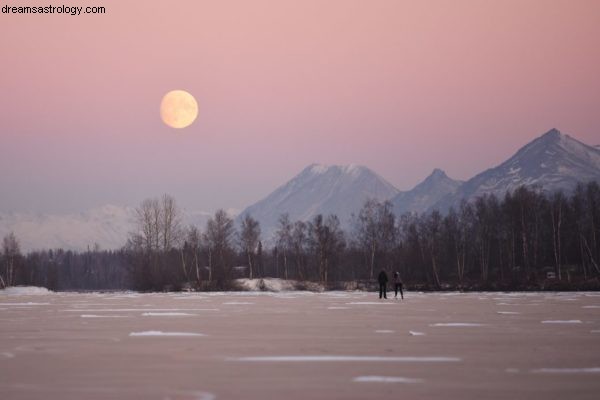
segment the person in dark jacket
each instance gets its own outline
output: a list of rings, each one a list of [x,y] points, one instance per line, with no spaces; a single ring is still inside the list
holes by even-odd
[[[399,291],[400,293],[402,301],[403,299],[403,284],[398,271],[397,270],[394,274],[395,286],[395,297],[396,299]]]
[[[388,277],[385,271],[383,270],[382,269],[378,276],[379,288],[379,298],[381,299],[382,297],[386,299],[387,299],[387,287]]]

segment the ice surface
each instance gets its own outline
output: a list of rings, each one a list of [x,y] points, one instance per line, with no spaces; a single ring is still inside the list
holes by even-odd
[[[151,331],[143,331],[141,332],[132,332],[128,335],[134,337],[152,337],[156,336],[173,337],[196,337],[207,336],[201,333],[183,332],[173,332]]]
[[[377,330],[374,332],[378,333],[387,334],[391,333],[395,333],[395,331],[393,330]]]
[[[378,376],[360,376],[353,379],[354,382],[375,383],[420,383],[424,381],[422,379],[402,377]]]
[[[430,324],[430,326],[435,327],[474,327],[485,326],[485,324],[477,323],[456,322],[452,322],[454,323],[438,323]]]
[[[479,293],[445,296],[435,293],[411,293],[406,302],[378,300],[376,294],[355,292],[294,293],[295,299],[281,299],[273,292],[212,293],[201,293],[205,298],[182,303],[177,297],[188,295],[168,293],[50,293],[46,296],[14,297],[0,294],[0,302],[50,302],[48,306],[12,307],[0,312],[0,365],[6,365],[0,376],[0,398],[15,399],[101,399],[105,398],[194,399],[193,391],[207,390],[221,399],[242,398],[249,400],[278,399],[330,399],[445,398],[449,399],[518,398],[524,393],[546,399],[597,398],[600,390],[600,374],[588,372],[530,372],[535,369],[599,368],[600,316],[597,309],[582,309],[586,305],[600,305],[600,298],[581,294],[543,293],[519,294]],[[422,384],[353,382],[353,378],[366,376],[421,378]],[[482,323],[487,327],[428,327],[435,323]],[[582,320],[580,325],[544,325],[541,320]],[[142,316],[143,313],[191,313],[199,316],[180,317]],[[523,307],[497,307],[498,298],[521,303]],[[254,302],[252,306],[220,306],[229,301]],[[245,362],[227,358],[247,356],[268,357]],[[346,305],[345,302],[371,302],[390,305]],[[521,311],[520,315],[498,315],[503,310]],[[222,312],[190,311],[214,307]],[[389,334],[379,334],[376,330],[395,330]],[[170,336],[190,333],[208,336]],[[539,307],[526,307],[532,302],[539,302]],[[563,301],[575,297],[579,301]]]

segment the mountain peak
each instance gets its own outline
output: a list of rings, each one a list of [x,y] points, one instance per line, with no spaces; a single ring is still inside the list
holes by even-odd
[[[429,176],[428,179],[430,178],[434,178],[438,179],[443,178],[448,178],[447,173],[446,175],[445,171],[439,168],[435,168]]]
[[[554,128],[552,128],[547,132],[542,135],[541,138],[554,140],[559,139],[564,136],[558,129]]]
[[[445,196],[456,192],[463,182],[449,178],[445,172],[439,168],[435,168],[427,178],[418,184],[412,189],[408,191],[400,193],[391,200],[395,212],[399,215],[408,212],[423,212],[436,203]]]

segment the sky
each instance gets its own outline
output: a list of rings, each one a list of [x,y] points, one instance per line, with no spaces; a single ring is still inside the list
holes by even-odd
[[[64,5],[105,6],[105,15],[0,15],[0,212],[69,213],[109,204],[137,206],[143,199],[170,193],[184,209],[212,211],[218,208],[243,208],[264,197],[312,163],[367,165],[401,190],[408,190],[439,166],[455,179],[466,179],[509,158],[519,147],[554,127],[588,144],[600,144],[600,2],[580,0],[366,1],[339,0],[148,1],[0,0],[0,5]],[[173,89],[185,89],[197,98],[199,118],[189,127],[178,131],[162,123],[158,107],[164,94]]]

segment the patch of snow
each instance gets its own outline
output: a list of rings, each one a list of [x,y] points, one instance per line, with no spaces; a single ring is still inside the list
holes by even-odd
[[[0,290],[0,294],[13,295],[45,295],[49,294],[53,292],[44,287],[24,286],[17,286],[13,287],[10,287]]]
[[[378,376],[360,376],[353,379],[354,382],[369,383],[420,383],[424,381],[422,379],[402,377]]]
[[[322,174],[326,172],[329,168],[329,166],[321,164],[313,164],[310,169],[310,172],[314,174]]]
[[[517,174],[521,169],[521,167],[516,168],[512,167],[511,166],[508,172],[508,174]]]
[[[541,373],[562,374],[566,374],[589,373],[600,373],[600,367],[593,367],[591,368],[544,368],[534,369],[530,371],[533,373]]]
[[[165,400],[176,399],[204,400],[214,400],[218,397],[214,394],[209,392],[201,391],[177,391],[171,392],[169,396],[164,397]]]
[[[173,332],[151,331],[144,331],[142,332],[131,332],[128,336],[135,337],[153,337],[157,336],[162,337],[196,337],[207,336],[201,333],[181,332]]]
[[[485,326],[485,324],[477,323],[472,323],[457,322],[453,323],[440,323],[430,324],[430,326],[435,327],[476,327]]]
[[[51,303],[46,303],[28,302],[25,302],[21,303],[0,303],[0,305],[5,306],[31,306],[44,305],[48,305]]]
[[[497,311],[498,314],[505,315],[516,315],[520,314],[519,312],[509,311]]]
[[[235,284],[243,290],[260,292],[261,291],[277,292],[288,291],[292,291],[296,289],[297,282],[292,280],[287,280],[275,278],[265,278],[263,279],[239,279],[235,280]]]
[[[580,320],[545,320],[540,322],[543,324],[580,324],[583,322]]]
[[[126,318],[126,316],[120,315],[103,315],[87,314],[83,314],[79,317],[84,318]]]
[[[363,167],[359,165],[355,164],[349,164],[351,165],[344,166],[342,167],[342,171],[347,174],[352,175],[350,176],[355,177],[359,176],[361,171]]]
[[[142,316],[193,316],[197,314],[195,314],[179,312],[145,312],[147,313],[142,313]]]
[[[219,309],[213,308],[181,309],[175,308],[177,309],[160,309],[138,308],[125,308],[123,309],[72,309],[60,310],[66,312],[141,312],[139,311],[146,312],[155,312],[188,311],[219,311]]]
[[[586,305],[588,306],[584,306],[581,308],[588,309],[595,309],[600,308],[600,305]]]
[[[0,353],[0,355],[1,355],[6,358],[13,358],[15,357],[14,353],[8,352],[4,352]]]
[[[230,358],[229,361],[254,362],[458,362],[463,361],[459,358],[455,357],[437,357],[433,356],[425,357],[419,357],[367,356],[259,356],[255,357],[248,357]]]
[[[409,334],[412,336],[422,336],[427,335],[423,332],[413,331],[409,331]]]

